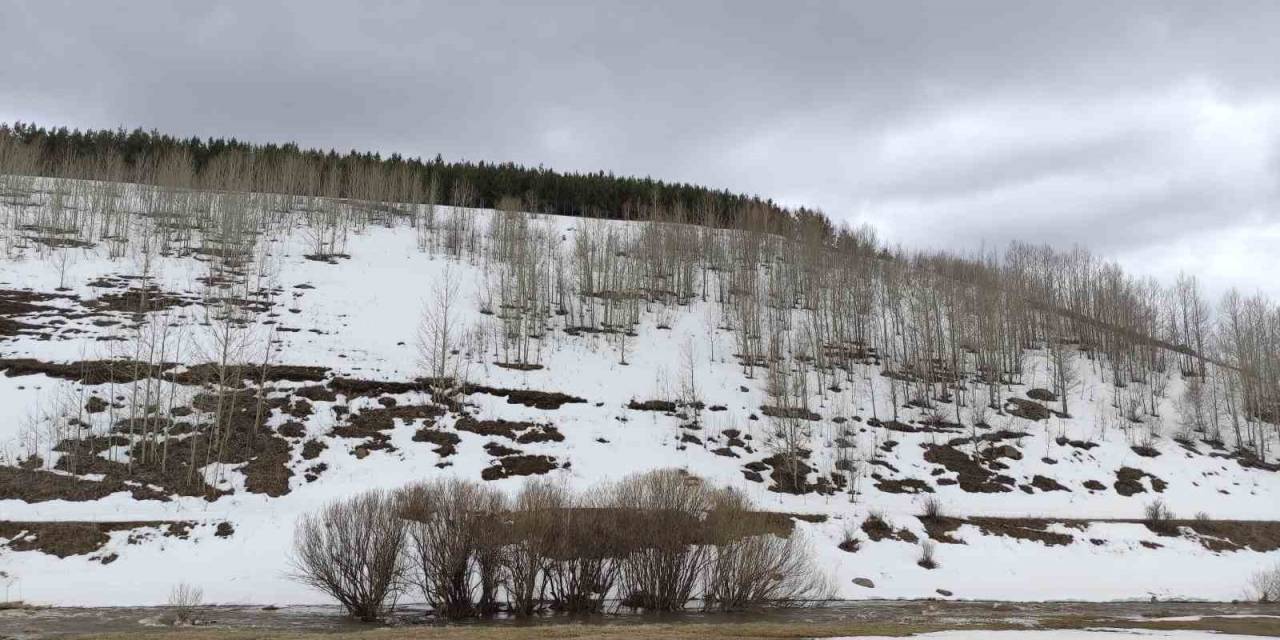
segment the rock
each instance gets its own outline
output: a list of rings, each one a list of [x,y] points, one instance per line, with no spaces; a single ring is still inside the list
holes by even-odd
[[[863,577],[853,578],[852,582],[857,585],[866,588],[875,588],[875,584],[872,580]]]

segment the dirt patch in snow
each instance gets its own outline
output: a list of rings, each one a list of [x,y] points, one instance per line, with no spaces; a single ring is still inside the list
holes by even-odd
[[[1259,552],[1268,552],[1280,549],[1280,522],[1270,521],[1230,521],[1182,520],[1171,522],[1171,526],[1190,529],[1194,533],[1197,540],[1207,549],[1214,552],[1237,551],[1247,549]]]
[[[902,478],[900,479],[880,479],[876,482],[875,487],[882,492],[897,494],[909,494],[934,493],[933,487],[926,481],[914,478]]]
[[[425,442],[435,445],[434,452],[442,458],[450,456],[456,453],[456,445],[460,443],[460,437],[455,433],[445,431],[432,427],[423,427],[416,432],[412,439],[416,442]]]
[[[1049,418],[1051,414],[1048,408],[1038,402],[1031,400],[1019,398],[1009,398],[1006,402],[1006,408],[1008,413],[1014,416],[1034,421],[1045,420]]]
[[[972,493],[999,493],[1011,491],[1015,481],[1012,477],[1000,474],[990,470],[969,454],[951,446],[923,443],[925,449],[924,458],[927,462],[940,465],[949,471],[957,474],[956,481],[962,490]]]
[[[1149,478],[1151,487],[1156,492],[1162,492],[1167,487],[1167,483],[1154,475],[1132,467],[1121,467],[1116,472],[1116,480],[1113,486],[1120,495],[1127,497],[1146,492],[1147,488],[1142,481],[1144,477]]]
[[[643,411],[672,412],[676,411],[676,404],[674,401],[662,400],[652,400],[638,401],[633,399],[628,403],[627,408],[631,410]]]
[[[37,551],[60,558],[78,555],[85,555],[98,551],[110,541],[110,533],[118,531],[131,531],[149,529],[157,531],[166,537],[187,538],[195,523],[186,521],[74,522],[70,521],[48,522],[34,522],[0,521],[0,538],[8,540],[2,545],[13,551]],[[104,557],[105,562],[111,561]]]
[[[128,483],[118,478],[109,478],[99,481],[85,479],[74,476],[47,471],[5,466],[0,466],[0,499],[13,499],[34,503],[52,500],[83,501],[93,501],[121,491],[129,492],[135,500],[149,500],[168,501],[168,495],[139,483]]]
[[[506,398],[509,404],[516,404],[528,407],[546,410],[553,410],[558,409],[565,404],[587,402],[583,398],[562,393],[525,389],[511,389],[490,387],[481,385],[468,385],[465,389],[467,393],[482,393]]]
[[[803,407],[777,407],[763,404],[760,408],[761,413],[768,417],[783,419],[800,419],[812,421],[822,420],[820,415]]]
[[[60,363],[49,362],[30,358],[0,359],[0,370],[10,377],[42,374],[52,378],[74,381],[89,385],[98,385],[113,382],[122,384],[140,380],[171,365],[149,366],[144,363],[127,360],[89,360]]]
[[[415,381],[407,382],[368,380],[340,377],[336,377],[329,381],[329,388],[350,398],[363,396],[372,397],[383,395],[391,395],[415,392],[430,392],[430,384],[426,381]]]
[[[123,313],[144,313],[197,304],[200,302],[199,296],[167,292],[153,286],[143,288],[139,287],[103,294],[87,303],[90,307],[99,311],[107,311]]]
[[[485,480],[496,480],[514,476],[542,475],[557,468],[556,460],[550,456],[540,455],[516,455],[501,458],[498,463],[483,470],[480,477]]]
[[[554,425],[520,421],[510,421],[502,419],[488,420],[478,420],[468,416],[459,419],[455,424],[455,429],[490,437],[503,437],[524,444],[552,441],[556,442],[563,441],[564,437]]]
[[[876,542],[883,540],[895,540],[913,544],[918,542],[918,537],[910,531],[904,528],[894,530],[882,517],[872,514],[863,521],[861,528],[871,541]]]

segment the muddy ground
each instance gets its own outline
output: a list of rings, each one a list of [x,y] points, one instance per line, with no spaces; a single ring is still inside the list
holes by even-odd
[[[506,619],[445,625],[432,622],[418,606],[401,608],[393,625],[370,625],[351,622],[335,607],[287,607],[275,609],[252,606],[208,606],[200,612],[203,625],[175,629],[166,622],[171,616],[165,608],[46,608],[0,610],[0,639],[18,639],[128,637],[199,639],[278,638],[282,640],[313,637],[333,638],[364,637],[392,640],[403,638],[518,639],[571,637],[582,638],[794,638],[868,634],[897,635],[950,629],[1118,628],[1197,629],[1243,634],[1280,637],[1280,605],[1181,602],[1033,603],[930,601],[866,601],[730,614],[690,613],[663,615],[618,614],[576,619],[556,615],[521,621]]]

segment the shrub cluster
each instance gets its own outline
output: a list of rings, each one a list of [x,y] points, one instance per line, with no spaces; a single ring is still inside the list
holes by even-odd
[[[813,564],[798,534],[779,536],[763,531],[761,515],[741,493],[711,486],[678,470],[660,470],[628,477],[616,483],[577,493],[548,480],[531,480],[513,497],[480,483],[454,479],[415,483],[393,492],[373,491],[333,502],[318,513],[302,517],[297,527],[293,562],[297,579],[337,599],[353,617],[368,621],[383,618],[401,596],[421,597],[438,616],[455,619],[507,612],[520,617],[546,612],[599,613],[611,602],[648,611],[679,611],[699,599],[707,610],[743,610],[767,604],[797,604],[830,596],[829,585]]]

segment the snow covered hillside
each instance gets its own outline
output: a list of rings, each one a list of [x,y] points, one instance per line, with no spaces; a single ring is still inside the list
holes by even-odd
[[[979,346],[983,314],[956,315],[941,275],[909,280],[890,256],[868,255],[846,267],[826,248],[760,234],[651,222],[618,222],[438,206],[406,206],[9,177],[0,186],[3,239],[0,279],[0,565],[10,598],[60,605],[160,604],[180,581],[202,586],[208,601],[288,604],[326,601],[287,577],[294,522],[337,496],[446,475],[485,481],[509,491],[536,474],[584,487],[648,469],[674,467],[749,494],[760,509],[788,514],[844,598],[940,597],[1005,599],[1240,598],[1254,573],[1280,561],[1280,476],[1273,425],[1237,407],[1223,369],[1143,342],[1121,379],[1112,354],[1075,336],[1022,333],[1012,348]],[[1173,518],[1143,522],[1157,499]],[[918,565],[924,545],[934,545],[936,569]],[[976,304],[1010,305],[1009,299],[978,291]],[[931,496],[942,512],[921,517]]]

